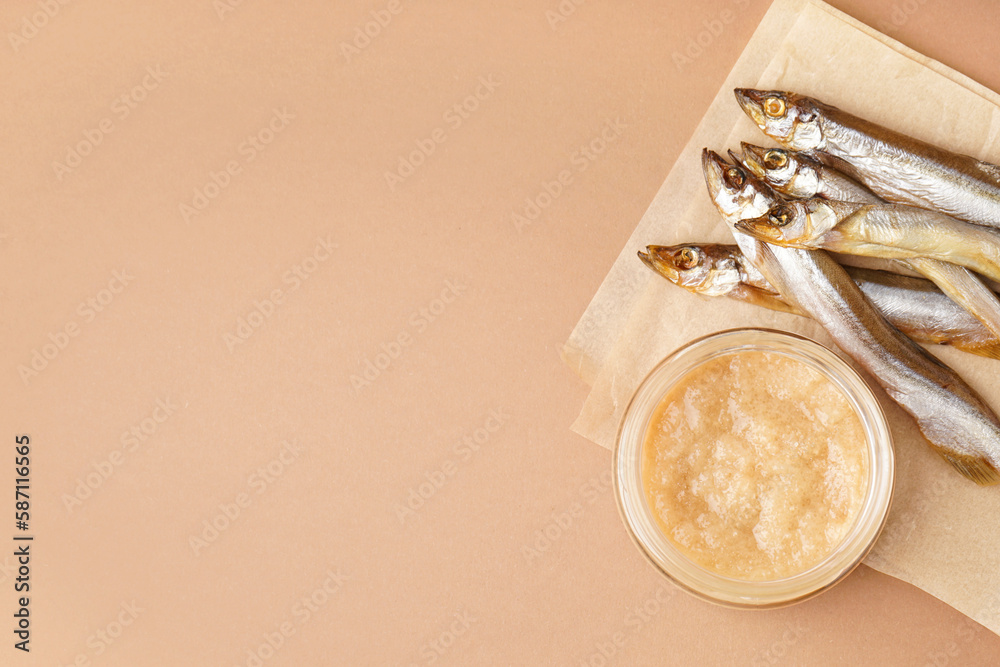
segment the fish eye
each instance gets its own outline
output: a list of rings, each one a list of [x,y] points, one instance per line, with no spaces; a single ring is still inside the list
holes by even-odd
[[[793,214],[789,206],[784,205],[773,208],[769,213],[768,216],[769,223],[780,228],[786,226],[792,221]]]
[[[779,169],[785,166],[788,160],[787,155],[784,151],[778,150],[769,150],[764,156],[764,164],[767,169]]]
[[[733,187],[742,187],[744,183],[745,179],[743,171],[735,167],[730,167],[725,173],[727,182]]]
[[[701,260],[700,253],[697,249],[690,247],[684,247],[679,250],[676,261],[678,269],[686,270],[694,268],[699,265]]]
[[[786,105],[783,99],[776,97],[768,97],[763,104],[763,109],[766,115],[774,118],[778,118],[784,116],[786,112]]]

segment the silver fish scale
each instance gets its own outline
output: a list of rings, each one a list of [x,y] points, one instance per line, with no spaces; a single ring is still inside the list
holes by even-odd
[[[1000,167],[963,155],[951,153],[892,131],[884,130],[884,139],[855,128],[857,118],[838,110],[829,109],[820,119],[824,143],[814,155],[824,163],[844,171],[888,201],[935,209],[962,220],[1000,228]]]
[[[979,483],[997,483],[1000,469],[1000,421],[991,409],[959,375],[907,338],[885,320],[838,263],[826,252],[779,247],[762,243],[734,230],[737,243],[743,253],[787,300],[824,326],[837,345],[871,374],[895,402],[913,416],[926,439],[959,472]],[[744,192],[756,181],[760,184],[760,196],[742,197],[725,187],[718,173],[726,162],[705,150],[703,164],[711,198],[729,223],[755,216],[769,186],[750,178]],[[990,471],[975,462],[980,458],[989,463]],[[737,200],[744,210],[737,210]]]

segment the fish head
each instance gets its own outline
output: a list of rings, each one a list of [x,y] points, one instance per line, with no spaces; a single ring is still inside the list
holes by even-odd
[[[824,142],[819,113],[815,101],[810,98],[789,92],[781,91],[765,91],[738,87],[734,92],[741,107],[763,132],[786,148],[799,151],[821,149]]]
[[[836,224],[837,217],[833,209],[821,199],[812,199],[783,202],[773,207],[765,214],[756,218],[744,220],[736,224],[737,229],[764,242],[793,247],[806,248],[816,247],[820,238]]]
[[[725,296],[741,282],[739,265],[733,249],[727,246],[712,244],[684,244],[671,246],[647,246],[645,253],[639,252],[639,258],[652,269],[675,284],[692,292],[712,296]]]
[[[730,224],[744,218],[760,216],[781,199],[772,188],[751,173],[747,168],[740,164],[730,164],[715,152],[704,148],[702,155],[702,165],[710,197],[718,209]]]
[[[763,179],[781,193],[796,198],[810,198],[816,196],[820,189],[820,165],[813,160],[796,152],[778,148],[765,148],[742,142],[743,162],[756,176]]]

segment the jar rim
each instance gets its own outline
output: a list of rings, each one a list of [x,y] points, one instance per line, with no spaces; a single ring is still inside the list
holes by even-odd
[[[701,598],[727,606],[758,608],[785,606],[813,597],[845,578],[867,555],[885,524],[891,502],[894,477],[894,458],[891,433],[882,408],[870,386],[855,369],[824,345],[798,334],[762,328],[741,328],[721,331],[695,339],[680,347],[657,364],[639,384],[627,406],[618,430],[613,457],[615,498],[619,513],[632,540],[657,570],[680,587]],[[861,509],[847,533],[827,557],[807,570],[779,579],[760,581],[741,580],[712,572],[691,560],[660,529],[647,502],[641,480],[641,457],[647,431],[654,412],[668,391],[692,370],[717,357],[744,351],[774,352],[802,361],[832,382],[847,399],[862,424],[869,463],[867,485]]]

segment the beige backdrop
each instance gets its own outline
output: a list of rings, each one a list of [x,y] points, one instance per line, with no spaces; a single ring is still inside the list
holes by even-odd
[[[508,1],[468,7],[440,0],[329,3],[203,0],[145,6],[121,0],[3,2],[0,225],[3,421],[8,464],[0,467],[0,491],[10,523],[0,536],[0,612],[8,621],[0,664],[78,665],[645,664],[986,664],[1000,656],[1000,639],[920,590],[864,568],[826,595],[790,609],[753,614],[717,608],[675,592],[642,560],[620,525],[610,490],[610,454],[568,431],[588,389],[559,359],[559,350],[767,7],[759,0],[689,2]],[[1000,19],[993,2],[834,0],[832,4],[999,91]],[[35,536],[30,549],[30,655],[15,649],[15,534]],[[31,438],[29,530],[14,527],[15,436]]]

